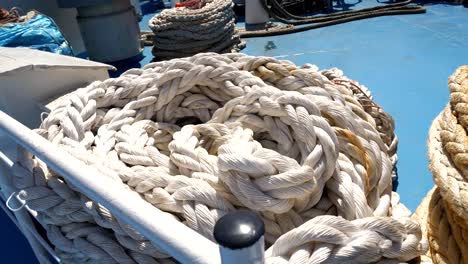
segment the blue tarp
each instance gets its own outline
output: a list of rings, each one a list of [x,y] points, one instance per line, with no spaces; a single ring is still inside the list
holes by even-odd
[[[60,54],[73,56],[73,52],[69,44],[63,36],[58,27],[52,19],[42,14],[37,14],[35,17],[28,21],[23,23],[12,23],[12,24],[0,27],[0,46],[5,47],[26,47]]]

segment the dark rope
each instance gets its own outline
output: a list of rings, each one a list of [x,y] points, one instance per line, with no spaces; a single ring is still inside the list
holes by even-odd
[[[20,19],[20,15],[17,9],[12,9],[9,11],[5,9],[0,8],[0,26],[11,23],[15,23],[16,22]]]
[[[369,18],[383,16],[395,15],[414,14],[425,13],[426,9],[421,6],[413,5],[408,5],[413,2],[411,0],[369,8],[359,10],[339,12],[327,15],[311,16],[302,17],[291,14],[286,10],[275,0],[269,0],[271,5],[265,0],[261,0],[262,5],[272,18],[289,25],[284,27],[275,27],[271,29],[252,31],[241,31],[239,35],[243,38],[281,35],[300,32],[323,27]],[[299,27],[295,27],[290,25],[303,25],[308,24],[307,26]]]

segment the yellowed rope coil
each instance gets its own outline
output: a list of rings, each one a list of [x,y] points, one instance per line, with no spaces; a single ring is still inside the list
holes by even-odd
[[[420,224],[422,233],[422,236],[427,239],[428,237],[428,229],[430,225],[428,223],[429,218],[428,220],[430,210],[429,206],[433,193],[436,188],[434,187],[435,188],[431,189],[418,207],[412,216],[412,219],[416,221]],[[416,263],[420,263],[429,264],[433,263],[431,253],[429,247],[428,249],[425,253],[420,256],[420,258],[415,260]]]
[[[460,223],[457,223],[455,219],[456,217],[443,200],[440,194],[440,190],[435,186],[427,195],[414,214],[412,218],[420,223],[423,234],[423,236],[427,238],[429,243],[429,249],[425,254],[421,256],[420,263],[455,264],[460,264],[465,263],[463,251],[466,251],[466,241],[465,244],[465,248],[463,248],[463,243],[459,242],[461,237],[466,236],[466,231],[463,231],[460,227]]]
[[[428,155],[430,163],[430,167],[437,188],[428,194],[427,200],[431,201],[427,204],[423,202],[415,216],[426,229],[430,247],[430,254],[434,263],[468,263],[468,175],[467,171],[468,159],[468,139],[466,130],[468,126],[468,66],[461,66],[449,79],[450,102],[433,123],[429,132],[428,149]],[[428,215],[425,217],[418,217],[418,215]]]

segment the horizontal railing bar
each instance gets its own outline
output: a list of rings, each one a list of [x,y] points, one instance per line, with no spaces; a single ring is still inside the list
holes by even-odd
[[[14,164],[14,163],[1,149],[0,152],[0,162],[3,162],[7,167],[11,169],[11,168]]]

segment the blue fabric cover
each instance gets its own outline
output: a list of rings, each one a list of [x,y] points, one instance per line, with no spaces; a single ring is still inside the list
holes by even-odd
[[[28,21],[23,23],[14,23],[3,26],[0,27],[0,46],[5,47],[26,47],[60,54],[73,56],[72,48],[63,36],[58,27],[52,19],[42,14],[37,14],[35,17]]]

